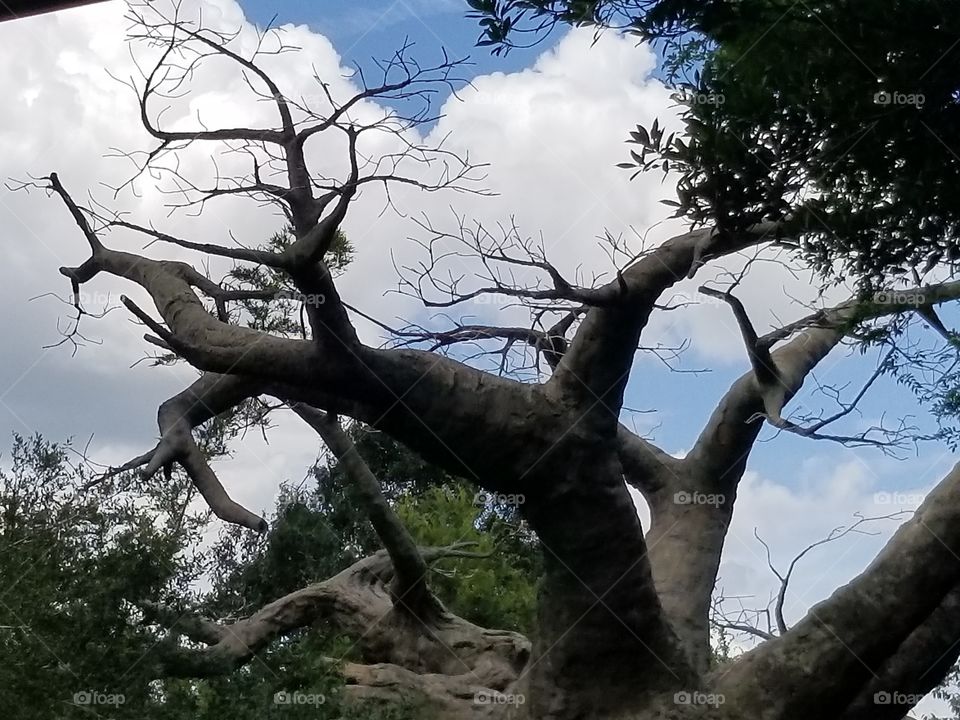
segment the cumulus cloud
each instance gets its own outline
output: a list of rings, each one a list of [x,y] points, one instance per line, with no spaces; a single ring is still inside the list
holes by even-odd
[[[453,222],[451,212],[492,226],[513,218],[521,232],[541,239],[548,256],[567,276],[586,282],[613,269],[597,237],[605,233],[626,239],[634,250],[657,243],[679,229],[659,201],[672,195],[672,179],[650,173],[631,182],[615,165],[625,154],[624,137],[631,126],[658,118],[669,130],[679,129],[670,93],[651,75],[656,62],[652,51],[627,38],[573,30],[523,71],[483,75],[442,102],[441,118],[424,137],[413,135],[411,141],[437,144],[488,165],[483,185],[496,193],[494,197],[398,189],[393,198],[398,211],[384,210],[384,195],[374,188],[364,192],[344,224],[358,257],[340,285],[350,303],[386,321],[417,315],[419,305],[384,291],[396,285],[395,265],[415,264],[423,252],[406,238],[419,232],[411,217],[426,214],[440,226]],[[0,81],[0,91],[9,101],[0,135],[0,173],[20,179],[55,170],[78,197],[88,193],[170,233],[209,241],[257,243],[280,227],[283,220],[271,211],[235,198],[207,204],[199,217],[167,214],[166,197],[149,175],[114,200],[104,186],[117,186],[132,175],[131,164],[110,151],[146,149],[153,143],[140,126],[134,93],[121,82],[139,74],[123,36],[127,26],[121,4],[106,4],[0,26],[0,53],[10,70]],[[83,325],[84,332],[103,341],[72,355],[70,345],[49,348],[69,322],[69,308],[45,293],[69,294],[57,266],[81,263],[86,248],[62,206],[42,193],[2,193],[0,221],[7,261],[0,330],[10,339],[0,377],[3,429],[98,436],[94,447],[140,448],[154,432],[152,408],[191,379],[190,369],[154,370],[142,365],[130,368],[143,354],[142,331],[121,309]],[[194,93],[170,104],[162,119],[169,128],[275,124],[274,109],[250,92],[242,75],[227,63],[216,63],[195,78]],[[312,73],[326,80],[334,97],[347,98],[359,88],[345,61],[327,39],[303,26],[285,27],[285,39],[302,53],[263,57],[262,62],[288,96],[316,101],[321,95]],[[691,337],[703,359],[744,361],[739,338],[727,308],[707,301],[687,282],[678,286],[675,300],[697,300],[696,307],[655,315],[646,340],[669,342]],[[789,297],[809,292],[809,287],[777,264],[767,264],[740,288],[748,307],[757,307],[757,324],[798,314]],[[224,29],[240,29],[238,49],[249,53],[259,38],[234,0],[210,0],[202,4],[205,22]],[[313,167],[334,176],[345,167],[342,139],[319,138],[308,150]],[[214,180],[212,148],[198,145],[180,156],[180,169],[201,184]],[[130,285],[104,277],[84,288],[85,300],[116,305],[120,292],[139,295]],[[512,311],[478,303],[455,310],[461,315],[511,321]],[[116,233],[108,241],[120,247],[140,249],[142,238]],[[386,109],[368,101],[356,108],[358,118],[381,117]],[[240,483],[262,493],[260,507],[274,486],[251,476]],[[380,137],[366,152],[390,152],[396,140]],[[200,258],[165,247],[146,250],[167,257]],[[459,257],[453,270],[469,275],[478,268]],[[156,50],[137,46],[133,54],[143,65]],[[362,324],[365,338],[376,343],[379,330]],[[184,3],[184,13],[198,13],[200,3]],[[237,159],[219,154],[220,169]]]
[[[436,143],[489,165],[484,185],[499,194],[495,197],[397,192],[395,199],[399,212],[383,211],[383,194],[366,190],[344,225],[357,250],[357,261],[342,281],[343,293],[355,305],[381,318],[415,314],[416,306],[383,292],[396,284],[394,264],[417,260],[417,246],[405,240],[417,231],[409,216],[422,213],[445,220],[453,207],[461,215],[492,224],[513,215],[525,232],[542,234],[552,259],[572,276],[586,277],[612,269],[595,240],[601,232],[641,233],[664,216],[658,201],[670,192],[659,178],[642,178],[631,186],[614,166],[622,156],[621,140],[632,123],[671,118],[670,99],[662,86],[648,76],[655,62],[651,52],[610,34],[594,45],[590,32],[573,32],[522,73],[484,75],[443,103],[442,118],[422,141]],[[141,128],[134,95],[122,81],[139,75],[123,37],[127,26],[121,5],[111,4],[29,19],[0,28],[0,53],[11,70],[0,82],[9,103],[0,137],[3,176],[21,179],[55,170],[76,196],[91,195],[130,214],[131,218],[186,237],[227,242],[231,233],[244,243],[256,243],[280,227],[280,217],[251,203],[228,198],[206,205],[202,216],[166,215],[168,198],[148,175],[114,199],[106,188],[120,185],[132,175],[132,165],[114,152],[152,148],[152,141]],[[138,445],[153,434],[153,407],[191,376],[188,369],[158,371],[131,365],[142,356],[141,329],[120,309],[95,322],[85,317],[82,331],[103,345],[90,344],[73,356],[69,345],[50,348],[70,322],[70,308],[45,292],[68,298],[68,288],[56,268],[82,262],[86,247],[61,205],[40,193],[3,193],[0,215],[10,273],[2,291],[1,331],[18,341],[8,349],[0,379],[5,429],[96,434],[100,443]],[[250,93],[241,74],[222,62],[195,77],[194,92],[165,110],[162,122],[170,128],[273,124],[272,108]],[[287,27],[285,40],[300,48],[312,67],[285,54],[262,61],[288,96],[311,100],[320,94],[311,72],[327,80],[335,97],[346,98],[359,88],[329,40],[303,27]],[[235,2],[215,0],[203,4],[204,22],[226,29],[241,28],[238,47],[249,52],[258,38]],[[147,301],[125,283],[103,277],[83,289],[88,306],[116,305],[121,291]],[[214,171],[209,147],[196,146],[179,157],[179,169],[200,184],[210,184]],[[331,176],[341,172],[345,161],[341,141],[322,139],[309,148],[314,167]],[[107,241],[119,247],[140,249],[143,238],[113,232]],[[357,116],[375,117],[385,111],[372,102],[357,107]],[[155,256],[199,258],[163,247],[146,250]],[[135,47],[133,55],[143,66],[157,50]],[[196,3],[185,5],[185,12],[198,12]],[[367,147],[371,154],[393,148]],[[371,327],[365,328],[369,340],[376,341]]]

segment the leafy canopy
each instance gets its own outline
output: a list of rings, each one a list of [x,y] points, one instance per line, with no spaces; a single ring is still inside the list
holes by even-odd
[[[784,222],[783,234],[800,238],[806,258],[823,273],[873,286],[889,286],[891,278],[924,276],[939,264],[960,260],[960,200],[953,190],[960,166],[960,80],[960,16],[951,0],[814,0],[798,3],[787,0],[635,0],[631,2],[469,2],[483,25],[483,40],[503,49],[524,32],[541,32],[559,23],[625,27],[660,48],[667,77],[675,86],[686,127],[685,138],[639,128],[630,137],[636,147],[626,167],[678,172],[677,215],[730,231],[767,220]]]
[[[215,618],[241,617],[290,592],[333,575],[381,547],[337,462],[321,463],[311,469],[305,486],[284,486],[266,538],[236,527],[225,530],[211,548],[202,544],[209,517],[188,512],[186,482],[141,484],[132,474],[87,489],[84,469],[72,467],[70,446],[16,436],[6,471],[0,471],[0,576],[6,581],[0,593],[0,700],[20,718],[87,718],[93,710],[109,717],[154,720],[181,718],[314,718],[334,720],[412,720],[416,707],[347,706],[340,700],[341,681],[329,659],[359,660],[353,641],[324,626],[301,631],[259,653],[255,661],[229,676],[198,680],[164,679],[154,659],[170,640],[166,627],[146,620],[138,604],[150,601]],[[421,543],[439,545],[467,542],[487,559],[451,559],[435,568],[432,585],[450,610],[477,623],[526,631],[532,629],[539,551],[513,514],[483,504],[458,480],[442,475],[381,434],[354,425],[349,431],[384,483],[386,493]],[[325,699],[321,705],[274,703],[278,691]],[[215,448],[223,439],[207,427]]]

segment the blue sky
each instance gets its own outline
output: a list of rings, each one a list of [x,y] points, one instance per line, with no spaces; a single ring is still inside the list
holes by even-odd
[[[493,57],[488,49],[474,46],[480,31],[476,21],[465,18],[468,7],[464,0],[360,0],[353,2],[338,0],[240,0],[249,19],[263,26],[276,16],[278,22],[304,24],[329,38],[347,62],[369,63],[372,57],[382,58],[390,54],[406,37],[415,42],[421,51],[444,47],[453,55],[462,57],[469,56],[475,65],[468,71],[476,75],[494,72],[512,72],[529,65],[547,44],[532,49],[511,51],[507,56]],[[548,43],[554,42],[557,38],[549,38]]]

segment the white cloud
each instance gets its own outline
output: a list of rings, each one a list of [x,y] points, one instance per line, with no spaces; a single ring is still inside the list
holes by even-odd
[[[492,224],[513,214],[525,232],[541,233],[554,261],[571,276],[611,270],[595,239],[605,230],[628,235],[643,231],[666,215],[657,201],[671,192],[660,178],[644,177],[631,185],[615,164],[626,153],[621,139],[636,122],[673,122],[667,91],[649,76],[655,61],[650,51],[609,33],[594,44],[591,32],[575,31],[523,72],[483,76],[443,105],[443,117],[425,140],[435,142],[446,137],[446,147],[490,165],[485,185],[500,194],[494,198],[398,190],[394,198],[403,213],[428,213],[440,223],[450,218],[449,208]],[[55,170],[77,198],[88,194],[129,212],[131,220],[152,223],[173,235],[227,243],[230,231],[246,244],[261,241],[280,226],[280,217],[251,203],[228,198],[209,203],[201,217],[167,216],[167,197],[145,176],[115,200],[101,182],[114,187],[130,177],[132,166],[124,159],[103,157],[110,149],[141,150],[154,146],[140,125],[133,92],[118,81],[139,76],[123,38],[126,25],[121,4],[107,4],[0,26],[0,54],[11,70],[0,81],[0,92],[11,99],[0,134],[0,175],[21,179]],[[56,268],[84,261],[86,245],[61,204],[42,193],[3,193],[0,197],[0,221],[11,273],[0,294],[6,310],[0,318],[0,331],[18,342],[7,349],[0,387],[14,389],[1,396],[5,427],[65,430],[75,420],[77,435],[96,434],[95,448],[140,448],[152,442],[155,405],[191,379],[190,370],[128,369],[143,354],[142,331],[121,309],[98,321],[84,318],[83,333],[103,340],[72,357],[68,346],[44,350],[43,345],[58,341],[57,323],[66,328],[71,308],[51,298],[29,299],[50,291],[67,298],[69,287]],[[359,255],[340,285],[351,304],[387,320],[415,316],[418,306],[383,291],[395,286],[394,259],[402,263],[417,257],[416,246],[404,240],[417,231],[410,219],[383,209],[383,195],[373,189],[364,192],[344,225]],[[166,127],[190,127],[200,119],[208,126],[274,123],[272,107],[250,94],[240,73],[226,63],[217,63],[195,77],[195,93],[172,104],[162,117]],[[310,66],[292,55],[264,56],[263,64],[288,96],[317,98],[320,93],[310,74],[315,70],[341,99],[356,91],[356,83],[327,39],[302,27],[287,27],[285,41],[302,48]],[[204,22],[229,30],[241,25],[240,50],[249,52],[257,38],[232,0],[203,3]],[[308,154],[316,169],[332,176],[345,167],[341,139],[311,141]],[[182,154],[180,169],[202,186],[214,182],[210,146],[197,146]],[[144,295],[124,282],[102,276],[83,289],[100,300],[126,293],[150,306]],[[263,498],[282,471],[227,482],[241,495],[247,482],[258,484],[251,497]],[[117,232],[106,238],[112,246],[140,250],[144,238]],[[154,246],[147,254],[201,261],[195,254]],[[384,111],[369,101],[355,109],[358,116],[371,118]],[[184,13],[197,13],[199,3],[185,3]],[[157,51],[139,48],[134,54],[143,59]],[[376,339],[371,327],[363,328],[369,340]],[[489,311],[476,305],[464,312]]]

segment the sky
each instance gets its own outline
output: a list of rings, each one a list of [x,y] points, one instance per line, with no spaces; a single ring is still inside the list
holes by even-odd
[[[375,190],[360,197],[344,225],[358,256],[341,281],[341,292],[349,303],[388,323],[409,319],[438,323],[408,298],[384,292],[397,284],[393,265],[422,261],[416,216],[450,227],[455,214],[489,224],[513,221],[529,236],[542,238],[552,260],[570,276],[612,270],[598,238],[608,231],[636,246],[657,243],[682,229],[660,201],[671,197],[674,178],[644,175],[632,182],[615,164],[624,159],[626,134],[638,123],[680,128],[669,92],[657,79],[655,54],[631,39],[581,30],[555,34],[545,44],[500,58],[473,47],[478,31],[457,0],[337,3],[210,0],[201,4],[207,22],[242,31],[240,43],[249,48],[255,26],[276,17],[300,52],[264,61],[288,95],[316,98],[315,70],[340,97],[357,90],[351,67],[372,68],[371,57],[386,57],[409,37],[423,61],[439,58],[441,47],[475,62],[464,71],[473,86],[435,100],[442,117],[417,136],[487,164],[482,184],[496,195],[399,191],[390,210]],[[82,330],[91,341],[79,349],[58,342],[71,321],[67,286],[57,267],[82,263],[86,247],[61,206],[43,193],[0,190],[0,238],[6,257],[0,272],[0,334],[6,341],[0,371],[0,437],[38,432],[55,441],[73,436],[100,463],[120,463],[142,452],[156,441],[156,406],[191,382],[195,374],[187,367],[153,369],[144,362],[143,330],[118,308],[99,320],[85,318]],[[77,197],[91,196],[173,234],[224,242],[231,232],[245,242],[258,242],[279,228],[280,219],[256,205],[229,200],[210,205],[200,217],[168,212],[165,198],[148,178],[115,198],[107,187],[121,184],[133,171],[115,151],[149,148],[130,90],[118,81],[134,74],[120,4],[113,3],[0,25],[0,91],[6,99],[0,131],[0,177],[17,181],[55,171]],[[872,449],[855,449],[764,431],[740,490],[720,576],[726,594],[746,596],[763,605],[776,586],[754,532],[769,543],[774,562],[783,567],[803,548],[862,513],[872,517],[914,507],[954,462],[945,446],[928,445],[898,461]],[[697,284],[722,277],[723,268],[706,268],[696,281],[679,284],[673,299],[692,301],[688,308],[655,315],[643,338],[646,346],[690,344],[676,373],[650,352],[638,355],[626,401],[639,412],[623,418],[675,455],[687,451],[724,390],[749,367],[730,309],[696,293]],[[248,436],[217,469],[234,498],[252,509],[270,511],[281,481],[299,481],[321,450],[314,433],[289,417],[281,417],[267,444]],[[897,525],[881,521],[873,534],[851,536],[811,556],[799,567],[785,608],[791,622],[863,569]],[[196,79],[196,92],[164,116],[170,127],[187,126],[200,115],[205,123],[270,123],[269,108],[250,97],[240,76],[220,66]],[[758,328],[769,329],[806,313],[795,299],[815,300],[810,274],[772,263],[759,263],[739,291]],[[850,433],[891,414],[924,413],[901,387],[882,381],[841,431]],[[817,369],[817,382],[846,386],[848,398],[868,375],[876,358],[839,350]],[[83,289],[88,307],[116,307],[120,291],[144,299],[124,284],[105,278]],[[461,316],[508,322],[519,319],[515,311],[493,302],[462,308]],[[332,172],[343,168],[335,141],[319,140],[310,158]],[[183,168],[210,178],[210,149],[185,155]],[[118,234],[107,239],[112,246],[140,249],[142,241]],[[789,408],[816,407],[824,401],[805,391]],[[381,341],[376,327],[359,323],[367,342]],[[383,108],[368,101],[357,112],[374,118]],[[197,256],[165,252],[164,256],[199,262]],[[834,289],[826,299],[843,300],[843,289]],[[390,151],[386,139],[370,151]]]
[[[421,47],[447,49],[451,55],[470,58],[473,64],[471,72],[478,75],[496,72],[512,72],[525,68],[545,47],[513,50],[505,56],[494,57],[487,49],[477,48],[475,44],[480,33],[477,21],[465,19],[465,3],[461,0],[361,0],[351,3],[323,0],[308,3],[301,0],[248,0],[241,5],[250,21],[265,25],[272,21],[302,24],[330,39],[341,54],[351,62],[367,63],[371,57],[381,58],[395,50],[398,43],[406,39]],[[556,39],[548,38],[547,47]]]

